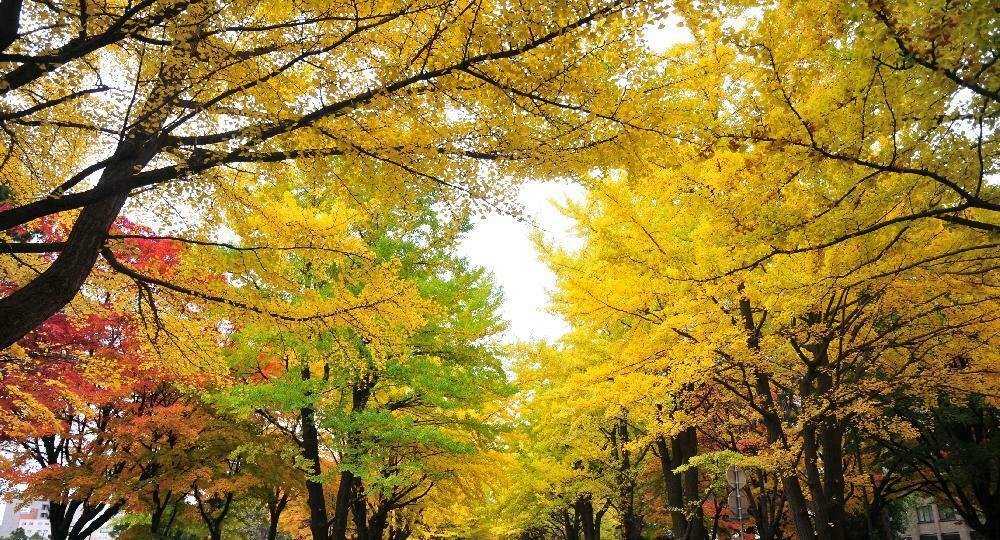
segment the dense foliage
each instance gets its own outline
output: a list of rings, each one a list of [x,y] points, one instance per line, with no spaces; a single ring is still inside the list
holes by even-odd
[[[0,0],[0,490],[7,499],[46,501],[55,540],[83,540],[101,528],[123,539],[405,540],[411,537],[552,540],[649,539],[894,540],[915,500],[932,498],[986,538],[1000,539],[1000,183],[1000,12],[992,2],[562,0],[558,1],[327,0]],[[576,228],[574,247],[539,234],[536,247],[557,278],[550,305],[570,330],[553,343],[510,343],[494,278],[457,254],[475,218],[494,211],[520,217],[514,196],[528,179],[576,181],[586,194],[560,207]],[[747,519],[739,520],[728,505],[727,471],[735,465],[747,473]],[[664,48],[652,43],[665,32],[684,37]]]

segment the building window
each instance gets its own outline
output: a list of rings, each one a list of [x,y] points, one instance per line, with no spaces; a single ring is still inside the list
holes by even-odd
[[[919,506],[916,510],[918,523],[928,523],[933,522],[933,517],[932,508],[929,504],[924,506]],[[923,536],[925,535],[921,535],[921,540],[931,540],[929,539],[924,539]]]
[[[939,506],[938,508],[940,521],[954,521],[956,518],[956,514],[955,509],[949,506]]]
[[[936,534],[920,534],[919,536],[919,540],[938,540],[938,538]]]
[[[943,534],[941,536],[942,540],[961,540],[961,536],[960,533],[954,532],[950,533],[941,533]]]

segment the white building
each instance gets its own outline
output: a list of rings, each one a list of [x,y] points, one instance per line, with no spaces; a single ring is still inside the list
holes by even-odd
[[[50,538],[49,501],[35,501],[25,504],[15,500],[11,503],[0,503],[3,507],[0,511],[0,537],[9,535],[18,528],[22,528],[29,538],[36,534],[42,538]],[[112,540],[110,522],[88,537],[91,540]]]

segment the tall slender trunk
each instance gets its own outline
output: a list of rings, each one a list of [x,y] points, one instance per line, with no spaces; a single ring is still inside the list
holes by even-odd
[[[318,432],[315,423],[315,414],[313,408],[305,407],[300,410],[300,420],[302,427],[302,455],[308,464],[310,473],[306,480],[307,503],[309,511],[309,527],[313,540],[329,540],[326,500],[323,485],[317,478],[323,473],[319,453]]]
[[[172,525],[177,513],[177,505],[181,497],[175,497],[172,490],[167,489],[161,498],[160,487],[155,487],[151,493],[151,497],[153,501],[153,511],[151,515],[150,531],[154,537],[164,536],[168,531]],[[167,513],[168,508],[171,511]]]
[[[796,536],[800,540],[817,540],[804,491],[794,470],[789,470],[782,474],[780,480],[781,487],[787,502],[792,523]],[[763,417],[767,441],[771,444],[780,441],[784,442],[784,433],[770,393],[770,385],[766,376],[758,373],[756,377],[756,388],[765,404]]]
[[[565,540],[579,540],[579,528],[578,523],[579,521],[575,514],[566,509],[562,509],[561,514]]]
[[[845,540],[847,536],[847,513],[845,509],[845,474],[843,460],[844,430],[839,420],[835,418],[828,418],[820,427],[820,442],[823,453],[824,481],[824,491],[826,496],[827,514],[829,518],[827,535],[829,540]]]
[[[349,515],[359,497],[364,507],[363,489],[358,490],[361,480],[350,471],[344,470],[340,474],[340,478],[334,510],[331,540],[346,540],[347,527],[349,520]],[[352,385],[352,401],[351,410],[352,414],[362,411],[366,408],[373,388],[378,379],[373,375],[369,375]],[[349,445],[357,443],[357,434],[348,434],[347,441]]]
[[[221,507],[216,507],[212,502],[204,503],[200,494],[196,482],[192,487],[192,492],[196,500],[199,513],[209,532],[210,540],[221,540],[222,536],[223,527],[234,497],[234,492],[227,492],[221,503]],[[213,515],[213,510],[217,510],[219,512]]]
[[[618,478],[619,488],[619,509],[621,516],[621,540],[639,540],[644,526],[644,516],[636,507],[636,488],[635,475],[632,469],[632,456],[629,447],[631,435],[629,431],[627,412],[625,409],[617,422],[617,440],[616,445],[621,445],[618,450],[619,468]]]
[[[786,449],[789,445],[772,392],[770,377],[762,371],[755,370],[752,379],[753,388],[760,402],[755,404],[765,428],[766,437],[769,444],[779,443]],[[788,504],[790,517],[798,540],[817,540],[810,516],[807,501],[795,471],[791,469],[781,477],[780,482]],[[749,350],[760,351],[760,339],[759,330],[755,322],[751,304],[747,298],[742,298],[738,301],[741,321],[747,336],[746,340]]]
[[[779,479],[774,475],[758,469],[749,475],[750,482],[757,490],[756,497],[753,490],[748,490],[748,513],[753,517],[758,540],[779,540],[783,537],[782,530],[785,502],[784,494],[778,489]],[[769,479],[773,479],[774,486],[768,486]]]

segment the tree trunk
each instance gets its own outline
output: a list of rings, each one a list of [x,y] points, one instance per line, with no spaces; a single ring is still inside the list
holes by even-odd
[[[699,488],[699,475],[696,467],[679,474],[673,471],[679,467],[688,464],[691,458],[697,455],[698,451],[696,429],[691,426],[668,440],[662,436],[657,439],[656,444],[665,485],[674,536],[678,539],[691,540],[705,540],[707,533],[704,522],[704,515],[701,506],[701,496]]]
[[[685,538],[688,528],[688,520],[683,510],[685,506],[683,498],[683,489],[680,475],[674,472],[676,465],[665,437],[661,435],[656,441],[658,455],[660,462],[662,474],[664,478],[666,497],[669,510],[674,537],[678,539]]]
[[[689,511],[688,529],[685,540],[705,540],[706,534],[703,511],[701,503],[702,499],[699,487],[699,472],[696,467],[692,467],[682,473],[683,495],[682,499]],[[680,464],[685,465],[689,464],[690,460],[698,454],[697,433],[695,427],[688,427],[677,436]]]
[[[307,503],[309,510],[309,527],[313,540],[329,540],[328,522],[325,495],[322,482],[314,478],[323,474],[320,460],[318,434],[315,422],[314,412],[312,408],[306,407],[300,410],[300,420],[302,427],[302,455],[309,465],[309,475],[306,480]]]
[[[340,475],[340,480],[334,510],[334,515],[332,525],[332,532],[331,536],[332,540],[346,540],[346,535],[347,527],[354,491],[354,485],[355,479],[353,474],[348,471],[342,471]]]
[[[619,481],[619,508],[621,516],[621,540],[639,540],[644,526],[644,517],[636,508],[636,486],[634,473],[632,469],[632,459],[631,452],[628,448],[630,441],[630,435],[628,427],[627,411],[623,411],[623,413],[617,422],[617,429],[618,435],[616,444],[621,445],[617,456],[620,461],[618,483]]]
[[[579,526],[578,520],[575,514],[571,514],[568,510],[563,510],[562,513],[564,525],[564,532],[566,540],[579,540]]]
[[[844,431],[839,420],[835,418],[829,418],[820,426],[820,442],[823,452],[824,481],[825,481],[824,491],[826,498],[829,531],[828,536],[829,540],[845,540],[847,536],[847,513],[845,509],[845,478],[843,448]]]
[[[798,540],[817,540],[803,490],[795,471],[791,470],[785,473],[780,480],[781,486],[787,502],[792,523]],[[783,445],[787,446],[784,433],[771,392],[770,382],[766,374],[756,373],[754,382],[755,389],[763,404],[763,414],[761,415],[769,445],[780,441]]]
[[[346,471],[341,471],[334,511],[331,540],[346,540],[346,534],[349,516],[355,498],[362,497],[363,491],[357,492],[357,486],[360,481],[352,472]],[[352,414],[363,411],[366,407],[376,381],[375,377],[370,375],[352,385]],[[347,439],[349,444],[355,444],[356,436],[349,434]]]
[[[120,502],[113,505],[99,504],[95,506],[83,503],[79,517],[75,520],[69,533],[68,540],[85,540],[119,513],[119,512],[124,503]]]
[[[77,218],[61,252],[53,263],[37,277],[0,301],[0,351],[14,343],[60,310],[74,298],[91,272],[110,228],[118,216],[128,197],[128,189],[123,192],[111,195],[83,208]],[[128,181],[134,173],[144,167],[156,151],[158,144],[148,135],[140,134],[140,142],[135,139],[128,139],[120,143],[110,164],[103,172],[96,186],[113,187]]]
[[[165,495],[161,500],[159,488],[155,486],[151,494],[153,502],[153,511],[151,514],[150,530],[154,537],[164,536],[171,526],[175,517],[176,517],[178,500],[171,500],[174,499],[172,490],[166,490]],[[168,508],[172,510],[168,518],[164,520],[165,515]]]
[[[280,497],[275,497],[274,499],[267,502],[269,517],[267,536],[267,540],[276,540],[277,536],[279,523],[281,514],[287,504],[288,496],[288,492],[283,492]]]
[[[183,77],[187,67],[181,67],[178,73],[162,73],[138,115],[143,119],[118,145],[93,189],[106,190],[107,195],[82,208],[62,249],[55,261],[38,276],[0,301],[0,350],[7,348],[60,310],[75,297],[92,270],[106,239],[108,231],[119,215],[131,191],[130,183],[136,173],[140,172],[163,146],[158,134],[173,109],[164,103],[173,91],[167,89],[170,83],[176,83]],[[198,39],[182,43],[183,49],[173,50],[174,54],[191,55],[197,47]],[[179,65],[188,66],[193,65],[188,62]]]
[[[356,530],[356,540],[370,540],[370,532],[368,526],[367,501],[363,495],[364,489],[361,479],[355,477],[354,487],[355,493],[352,498],[353,502],[353,514]]]
[[[581,494],[574,503],[574,510],[580,523],[582,534],[583,532],[583,540],[599,540],[599,521],[597,521],[593,506],[591,494]]]
[[[379,509],[371,518],[369,521],[368,530],[368,540],[383,540],[383,538],[388,518],[388,509]]]
[[[70,502],[68,504],[61,501],[49,500],[49,510],[50,532],[52,540],[69,540],[70,525],[79,503]]]
[[[769,377],[765,372],[754,370],[752,383],[755,393],[760,400],[759,407],[760,417],[765,428],[766,437],[769,444],[779,443],[783,447],[787,449],[789,445],[773,395]],[[785,472],[780,481],[788,505],[790,517],[798,540],[817,540],[805,496],[795,471]],[[760,337],[749,299],[742,297],[739,301],[740,318],[747,337],[747,345],[750,350],[760,351]]]
[[[7,47],[14,43],[19,35],[20,20],[23,0],[2,0],[0,3],[0,52],[5,51]]]

